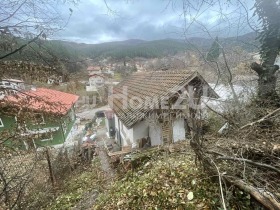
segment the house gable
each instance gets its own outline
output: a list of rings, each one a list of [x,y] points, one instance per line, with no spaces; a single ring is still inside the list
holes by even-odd
[[[130,77],[124,80],[115,87],[113,91],[113,95],[109,98],[109,102],[111,107],[114,111],[118,117],[127,128],[131,128],[134,124],[138,122],[146,116],[150,112],[155,109],[162,110],[166,108],[170,109],[165,102],[167,101],[179,92],[183,90],[188,85],[192,85],[192,82],[198,80],[200,85],[207,86],[208,89],[207,96],[217,98],[218,96],[215,92],[202,77],[202,76],[195,71],[177,70],[175,71],[163,71],[147,72],[135,73]]]

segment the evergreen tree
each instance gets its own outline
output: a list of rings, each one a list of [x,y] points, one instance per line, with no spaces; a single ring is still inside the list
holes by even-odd
[[[220,47],[218,41],[218,37],[216,37],[210,48],[209,52],[207,54],[207,58],[206,56],[207,61],[216,61],[218,58],[220,54]]]

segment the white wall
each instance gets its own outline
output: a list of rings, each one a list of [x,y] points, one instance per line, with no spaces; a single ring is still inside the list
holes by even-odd
[[[94,86],[86,86],[86,91],[97,91],[97,88]]]
[[[185,140],[185,134],[184,119],[176,119],[173,123],[173,142],[176,142],[180,140]]]
[[[160,145],[162,144],[162,130],[160,124],[150,124],[149,127],[149,132],[151,140],[151,146]]]
[[[125,146],[130,145],[137,142],[137,140],[141,138],[145,138],[149,136],[151,140],[151,146],[160,145],[162,144],[162,129],[160,124],[158,123],[149,123],[145,120],[140,122],[136,124],[130,129],[127,129],[120,121],[120,126],[118,124],[118,119],[116,115],[115,116],[115,125],[117,130],[120,127],[120,132],[122,140],[122,146]],[[185,140],[185,134],[184,119],[178,119],[174,121],[173,126],[173,141],[175,142],[181,140]]]
[[[146,121],[143,121],[139,122],[133,126],[133,142],[136,143],[136,139],[137,140],[144,137],[148,137],[149,133],[148,125]]]
[[[115,126],[116,133],[115,136],[115,140],[118,144],[119,143],[118,138],[117,140],[119,133],[119,129],[118,118],[116,114],[114,114]]]
[[[116,129],[118,129],[118,118],[116,114],[114,114],[115,126]]]
[[[116,132],[120,132],[119,131],[120,128],[121,142],[122,145],[120,146],[124,146],[131,145],[133,140],[133,128],[129,129],[127,129],[125,125],[123,125],[121,121],[119,121],[117,116],[115,115],[114,114],[115,122],[115,126]],[[118,134],[115,135],[116,140],[117,142],[117,136]],[[117,123],[120,122],[120,124]]]
[[[120,131],[122,138],[122,146],[124,146],[131,145],[133,142],[133,128],[129,129],[124,125],[123,126],[121,120],[120,122],[120,127],[121,133]]]
[[[89,84],[92,86],[98,85],[100,83],[104,83],[104,78],[100,76],[93,76],[89,78]]]

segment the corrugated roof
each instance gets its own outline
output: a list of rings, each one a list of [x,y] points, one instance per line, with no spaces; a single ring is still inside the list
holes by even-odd
[[[11,103],[11,105],[20,106],[24,108],[30,109],[38,111],[49,112],[57,114],[65,114],[70,110],[74,103],[78,100],[79,96],[72,94],[59,91],[50,89],[42,88],[38,88],[31,90],[16,94],[17,95],[10,95],[4,98],[4,102]]]
[[[191,81],[197,77],[205,84],[209,85],[196,71],[182,70],[177,70],[175,71],[163,71],[141,72],[132,74],[132,75],[118,84],[114,89],[113,94],[109,99],[114,103],[111,103],[111,107],[121,121],[129,128],[133,126],[137,122],[143,118],[150,110],[143,106],[131,106],[130,100],[131,101],[135,98],[135,101],[140,99],[144,104],[147,100],[147,98],[152,99],[158,99],[156,103],[159,104],[163,98],[168,98],[183,87],[187,85]],[[218,97],[216,93],[210,88],[210,94],[214,97]],[[120,97],[127,98],[127,102],[128,103],[124,104],[124,100]],[[123,92],[127,90],[127,95]]]

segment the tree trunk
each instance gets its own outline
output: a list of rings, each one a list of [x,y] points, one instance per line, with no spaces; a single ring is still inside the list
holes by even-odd
[[[51,162],[48,147],[46,150],[46,157],[48,165],[49,173],[49,175],[53,188],[55,188],[55,180],[54,176]]]
[[[259,78],[258,81],[258,96],[262,103],[265,104],[279,105],[279,97],[276,91],[276,80],[277,82],[276,72],[279,68],[279,66],[272,63],[272,59],[271,58],[270,62],[265,62],[261,65],[255,62],[251,64],[251,68],[257,73]]]

